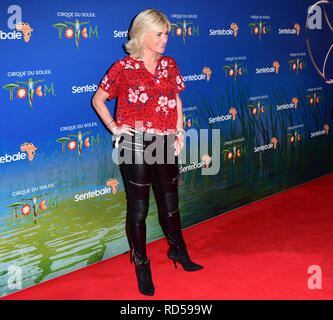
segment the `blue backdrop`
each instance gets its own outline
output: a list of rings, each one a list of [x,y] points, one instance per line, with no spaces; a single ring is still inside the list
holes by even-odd
[[[263,1],[170,1],[158,3],[149,0],[120,2],[116,1],[30,1],[2,1],[0,7],[1,108],[0,193],[0,296],[5,295],[118,254],[128,249],[125,231],[126,204],[123,183],[117,166],[112,162],[112,137],[105,129],[91,106],[91,99],[99,83],[112,63],[126,55],[122,46],[127,40],[127,31],[134,16],[143,9],[153,7],[165,13],[173,25],[165,54],[176,59],[187,89],[182,93],[185,130],[220,129],[221,144],[219,170],[215,175],[201,175],[200,165],[212,166],[204,158],[193,164],[188,160],[183,166],[180,200],[183,228],[325,174],[332,172],[332,89],[315,69],[306,44],[308,37],[314,60],[322,70],[327,52],[331,45],[332,31],[325,18],[323,6],[315,7],[311,13],[307,30],[305,25],[308,9],[315,2],[298,0],[273,2]],[[148,221],[149,242],[163,236],[157,221],[155,204],[152,196]],[[332,59],[329,55],[326,65],[326,76],[332,77]],[[333,17],[332,6],[326,6],[327,18]],[[116,101],[107,103],[113,113]]]

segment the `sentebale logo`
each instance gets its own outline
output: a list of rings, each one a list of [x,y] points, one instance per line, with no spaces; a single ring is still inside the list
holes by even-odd
[[[7,152],[4,156],[0,156],[0,164],[8,163],[17,161],[24,160],[28,157],[29,161],[33,160],[35,156],[37,148],[33,143],[29,143],[25,142],[20,146],[20,150],[18,153],[12,154],[7,154]]]
[[[8,32],[1,30],[0,31],[0,40],[21,40],[23,35],[23,38],[26,43],[29,42],[32,34],[33,30],[29,23],[25,22],[22,21],[22,10],[20,6],[16,5],[11,5],[10,7],[9,5],[7,12],[13,14],[8,18],[7,23],[8,28],[13,31]]]

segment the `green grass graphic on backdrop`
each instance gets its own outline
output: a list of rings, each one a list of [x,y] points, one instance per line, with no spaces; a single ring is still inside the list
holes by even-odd
[[[194,112],[198,120],[198,128],[219,128],[221,136],[221,166],[218,175],[203,176],[200,169],[190,170],[182,173],[182,184],[179,188],[180,209],[184,228],[236,208],[322,175],[332,170],[333,143],[330,134],[309,139],[311,129],[321,130],[329,115],[322,111],[325,99],[314,110],[308,103],[306,97],[306,85],[296,91],[299,103],[297,110],[274,111],[275,106],[290,102],[292,97],[287,97],[280,86],[269,99],[270,108],[260,117],[254,117],[249,110],[249,93],[236,82],[223,91],[217,87],[210,98],[197,91],[187,96],[183,103],[185,107],[198,106]],[[55,152],[52,159],[59,159],[59,163],[54,166],[57,170],[50,173],[50,180],[55,181],[58,190],[49,196],[56,199],[59,205],[40,213],[34,225],[32,215],[15,219],[12,208],[8,208],[7,218],[0,219],[0,297],[16,290],[8,290],[8,266],[15,265],[22,267],[23,288],[45,281],[128,250],[128,245],[125,231],[126,199],[118,166],[111,159],[112,137],[103,129],[99,133],[102,142],[94,148],[95,163],[85,163],[84,158],[80,161],[75,157],[63,167],[59,149]],[[93,187],[106,187],[106,179],[115,178],[120,182],[117,192],[81,201],[74,202],[74,194]],[[151,189],[149,214],[147,220],[148,242],[163,237],[158,221],[154,197]],[[226,159],[223,149],[234,146],[224,143],[240,138],[241,155],[233,160]],[[231,107],[237,109],[237,119],[209,124],[209,118],[228,114]],[[289,142],[291,132],[288,128],[300,123],[305,125],[301,128],[302,138],[296,143]],[[254,153],[254,147],[263,144],[270,144],[272,136],[278,139],[277,148]],[[189,159],[189,151],[187,147],[187,159]]]

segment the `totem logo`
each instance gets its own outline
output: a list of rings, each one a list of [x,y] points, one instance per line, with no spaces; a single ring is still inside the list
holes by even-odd
[[[230,64],[226,66],[223,67],[226,73],[226,77],[233,77],[236,82],[237,78],[247,74],[247,66],[245,66],[241,63],[233,63],[235,64]]]
[[[10,155],[6,154],[4,156],[0,156],[0,164],[14,162],[22,160],[25,160],[27,157],[28,156],[29,161],[32,161],[34,158],[36,153],[35,153],[37,149],[33,143],[29,143],[25,142],[20,146],[20,150],[18,153]]]
[[[307,102],[309,106],[311,105],[315,109],[318,104],[322,101],[323,101],[323,98],[321,94],[317,92],[315,92],[311,94],[306,96]]]
[[[16,5],[11,5],[10,7],[9,5],[7,12],[12,14],[8,19],[7,24],[9,29],[14,30],[10,32],[6,32],[2,30],[0,30],[0,40],[21,40],[23,35],[23,38],[25,42],[29,42],[30,38],[31,38],[31,34],[33,31],[29,23],[24,23],[22,20],[22,10],[20,6]]]
[[[295,35],[299,36],[301,27],[300,26],[298,23],[295,23],[294,26],[294,28],[290,28],[284,29],[279,28],[278,33],[280,35],[292,35],[297,34]]]
[[[76,134],[68,134],[67,137],[61,137],[55,141],[60,143],[62,148],[62,152],[65,152],[65,144],[67,144],[67,148],[69,151],[73,151],[77,148],[79,159],[81,160],[82,158],[83,146],[87,148],[93,147],[96,143],[100,146],[100,140],[99,133],[96,138],[93,136],[88,136],[84,139],[82,138],[86,135],[90,134],[91,132],[92,131],[84,132],[78,131],[78,133]]]
[[[198,128],[200,128],[199,121],[197,116],[193,116],[190,112],[190,114],[183,114],[183,124],[185,129],[190,128],[192,128],[194,125]]]
[[[296,75],[298,75],[300,71],[306,68],[307,67],[306,60],[305,62],[303,58],[295,58],[297,59],[289,60],[288,63],[290,66],[290,70],[296,72]]]
[[[253,116],[257,116],[259,120],[260,115],[262,114],[269,109],[269,105],[264,103],[260,101],[257,102],[250,105],[248,105],[249,110],[250,108],[250,112]]]
[[[280,66],[278,61],[274,61],[272,67],[256,68],[256,74],[263,74],[270,73],[274,73],[278,74]]]
[[[210,29],[209,31],[209,35],[212,36],[232,36],[237,37],[238,32],[239,28],[237,24],[235,23],[231,23],[229,29],[214,29],[216,30]]]
[[[287,134],[288,141],[292,144],[297,144],[297,142],[301,141],[301,139],[303,135],[303,134],[297,131],[298,130],[293,130],[291,133]]]
[[[228,147],[224,148],[222,152],[224,155],[224,159],[227,160],[233,160],[233,162],[234,164],[236,160],[240,158],[243,153],[243,150],[241,142],[233,145],[234,146],[230,145]]]
[[[97,26],[93,27],[89,26],[89,30],[86,26],[81,29],[81,25],[85,25],[90,23],[91,22],[87,21],[80,22],[78,18],[74,22],[68,21],[63,22],[65,23],[59,23],[53,24],[53,27],[58,30],[58,39],[63,39],[63,28],[64,30],[64,34],[65,38],[70,39],[74,38],[75,36],[75,40],[76,48],[79,49],[79,42],[81,38],[80,39],[81,35],[84,39],[89,39],[93,36],[98,39],[98,28]]]
[[[35,94],[40,98],[47,95],[51,93],[54,97],[54,89],[53,82],[50,87],[50,89],[45,83],[44,86],[44,90],[42,89],[42,85],[37,86],[36,90],[35,88],[35,84],[40,82],[44,82],[44,79],[34,80],[31,78],[29,78],[28,81],[16,81],[16,83],[11,83],[1,86],[5,89],[9,90],[10,100],[14,100],[13,99],[15,95],[18,99],[24,99],[27,95],[28,93],[28,98],[30,109],[31,110],[34,108],[32,107],[34,94]],[[20,86],[20,84],[24,85],[26,86]]]
[[[269,25],[265,22],[260,21],[258,22],[253,22],[249,24],[249,26],[251,30],[251,34],[258,35],[260,40],[261,40],[262,36],[264,35],[271,34],[271,26]]]
[[[181,37],[183,41],[184,45],[185,45],[187,37],[199,36],[199,26],[197,25],[193,25],[193,22],[189,22],[185,20],[184,19],[182,23],[178,21],[174,23],[171,23],[171,36],[174,36]]]

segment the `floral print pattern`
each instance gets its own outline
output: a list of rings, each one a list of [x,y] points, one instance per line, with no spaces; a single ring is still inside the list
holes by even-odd
[[[108,100],[118,97],[117,107],[117,111],[115,119],[117,125],[126,124],[135,127],[135,123],[140,121],[140,129],[149,133],[159,132],[166,133],[168,129],[176,129],[177,119],[177,105],[176,94],[184,90],[185,87],[175,60],[166,56],[159,56],[154,74],[150,73],[146,68],[143,61],[134,59],[129,56],[126,56],[115,63],[108,71],[98,86],[109,94]]]

